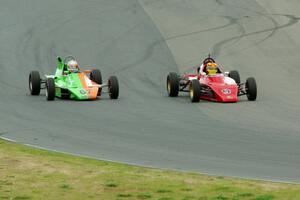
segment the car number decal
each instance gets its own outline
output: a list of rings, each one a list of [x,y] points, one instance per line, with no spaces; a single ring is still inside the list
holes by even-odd
[[[83,89],[81,89],[80,92],[82,94],[86,94],[86,91]]]
[[[222,90],[223,94],[231,94],[231,90],[229,89],[224,89]]]

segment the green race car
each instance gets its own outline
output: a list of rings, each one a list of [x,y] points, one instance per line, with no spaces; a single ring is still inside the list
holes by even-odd
[[[117,99],[119,95],[119,87],[118,80],[116,76],[110,76],[106,84],[102,84],[102,76],[100,70],[96,69],[88,70],[81,71],[77,63],[75,58],[72,56],[67,56],[63,61],[61,57],[57,57],[57,67],[55,75],[45,75],[45,79],[41,79],[38,71],[31,71],[29,75],[29,88],[31,95],[39,95],[41,90],[42,89],[46,89],[46,96],[47,100],[54,100],[56,97],[64,99],[87,100],[94,100],[104,92],[102,88],[107,88],[107,91],[111,99]]]

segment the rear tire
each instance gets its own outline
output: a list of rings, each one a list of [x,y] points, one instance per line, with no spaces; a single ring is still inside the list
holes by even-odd
[[[255,79],[252,77],[248,78],[246,81],[246,85],[247,97],[249,101],[255,101],[257,97],[257,87]]]
[[[101,71],[97,69],[93,69],[91,72],[90,77],[91,80],[96,83],[101,85],[102,83],[102,76]]]
[[[240,76],[238,71],[237,70],[234,70],[230,71],[228,76],[233,79],[234,79],[237,84],[240,84],[241,80],[240,82]]]
[[[119,86],[117,77],[113,76],[111,76],[108,80],[108,85],[109,95],[111,99],[117,99],[119,95]]]
[[[179,92],[179,77],[177,73],[171,72],[167,77],[167,87],[168,95],[171,97],[177,97]]]
[[[29,75],[29,86],[30,94],[33,95],[38,95],[40,94],[41,86],[41,81],[40,76],[38,71],[31,71]]]
[[[55,98],[55,83],[53,78],[47,78],[46,83],[46,97],[48,101],[53,101]]]
[[[198,102],[200,101],[201,91],[201,86],[199,82],[199,80],[192,80],[190,86],[189,90],[189,94],[191,102],[196,103],[194,102]]]

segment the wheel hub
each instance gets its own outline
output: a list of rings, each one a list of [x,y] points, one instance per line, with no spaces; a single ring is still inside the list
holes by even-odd
[[[171,92],[171,86],[169,80],[167,84],[167,88],[169,95]]]
[[[30,91],[32,91],[32,83],[30,79],[29,84]]]
[[[190,96],[191,100],[192,99],[194,95],[194,92],[191,86],[189,92]]]

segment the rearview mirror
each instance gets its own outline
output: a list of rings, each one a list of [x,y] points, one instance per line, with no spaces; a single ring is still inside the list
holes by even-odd
[[[56,58],[58,59],[58,62],[62,62],[62,61],[61,57]]]

